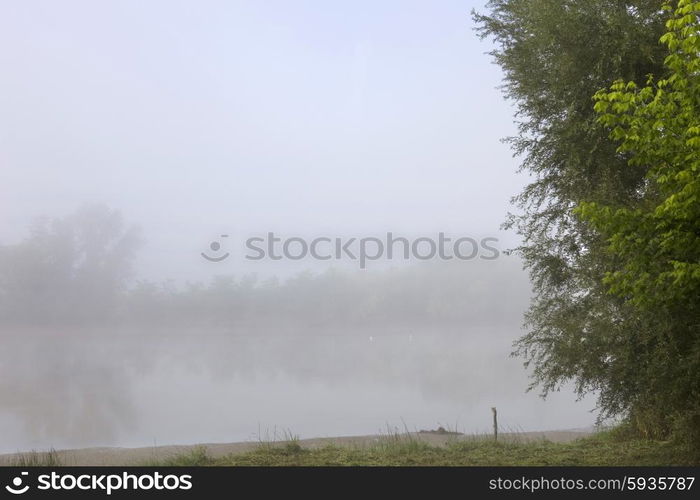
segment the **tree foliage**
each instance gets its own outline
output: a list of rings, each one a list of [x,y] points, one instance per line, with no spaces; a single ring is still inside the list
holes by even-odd
[[[684,1],[674,16],[661,0],[493,0],[488,3],[489,15],[475,15],[482,37],[492,37],[497,45],[492,54],[505,73],[504,93],[518,105],[519,135],[509,140],[523,160],[522,167],[534,180],[514,199],[521,212],[511,215],[506,225],[516,229],[524,240],[518,250],[530,271],[535,295],[526,317],[527,332],[516,343],[515,354],[523,356],[533,371],[533,386],[541,386],[545,394],[572,380],[580,394],[598,392],[601,416],[625,414],[642,420],[646,429],[666,429],[673,415],[692,413],[697,400],[697,315],[697,172],[689,157],[697,146],[697,94],[686,89],[696,77],[697,41],[692,29],[698,20],[691,2]],[[651,73],[662,79],[653,87],[648,79]],[[596,93],[618,79],[611,92]]]
[[[680,0],[661,40],[670,50],[665,62],[669,72],[666,78],[655,80],[651,77],[642,88],[634,82],[616,81],[608,91],[600,91],[595,96],[595,110],[600,114],[599,121],[611,131],[611,137],[620,144],[618,152],[629,156],[631,168],[642,166],[646,171],[645,182],[639,188],[639,201],[629,206],[591,202],[582,203],[576,212],[603,235],[608,243],[607,249],[613,260],[603,279],[611,292],[634,306],[640,316],[655,328],[630,333],[638,344],[646,347],[645,354],[632,361],[643,362],[636,374],[642,381],[633,401],[637,406],[687,418],[700,418],[700,21],[700,2]]]
[[[88,319],[102,319],[113,313],[115,304],[129,274],[136,249],[140,246],[140,237],[136,227],[126,228],[120,214],[102,205],[86,205],[67,217],[59,218],[43,218],[36,221],[29,236],[23,241],[15,245],[0,246],[0,318],[5,321],[27,322],[56,324],[65,321],[84,321]]]
[[[621,143],[617,151],[630,155],[629,165],[644,167],[646,183],[640,188],[640,201],[629,208],[591,202],[580,205],[579,213],[608,238],[611,252],[619,259],[618,269],[607,273],[605,279],[613,292],[641,305],[660,308],[683,306],[694,307],[700,294],[700,31],[698,23],[700,2],[681,0],[674,16],[667,24],[669,31],[660,39],[669,47],[670,55],[665,59],[671,75],[655,82],[650,78],[647,85],[640,88],[633,82],[618,81],[607,91],[600,91],[595,96],[595,110],[601,115],[599,121],[612,130],[611,137]]]

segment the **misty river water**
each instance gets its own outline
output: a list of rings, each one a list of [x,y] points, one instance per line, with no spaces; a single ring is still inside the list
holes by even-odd
[[[4,429],[0,451],[95,446],[141,446],[268,439],[288,433],[305,437],[370,434],[395,430],[433,429],[441,426],[469,433],[490,432],[492,405],[498,408],[502,430],[539,430],[577,428],[594,424],[593,400],[577,401],[572,392],[564,389],[543,401],[536,392],[525,393],[529,381],[521,360],[510,358],[512,340],[519,332],[506,333],[488,328],[431,331],[409,329],[361,329],[354,331],[269,332],[253,331],[152,331],[129,329],[109,331],[53,331],[3,332],[3,349],[0,355],[0,428]]]

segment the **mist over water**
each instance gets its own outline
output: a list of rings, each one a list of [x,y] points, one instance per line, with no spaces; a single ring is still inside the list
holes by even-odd
[[[545,401],[530,392],[521,360],[509,358],[527,306],[531,287],[519,261],[503,252],[519,243],[513,231],[500,230],[512,198],[527,183],[503,138],[516,132],[512,109],[497,89],[503,76],[485,53],[492,48],[475,36],[469,12],[484,6],[482,1],[286,2],[155,1],[65,2],[5,2],[0,8],[0,309],[0,451],[92,446],[134,446],[257,439],[285,429],[305,437],[377,433],[389,428],[434,429],[440,425],[466,432],[488,432],[494,405],[504,429],[536,430],[583,427],[594,422],[592,400],[577,401],[566,387]],[[369,238],[389,233],[412,239],[439,235],[497,239],[498,258],[461,260],[384,258],[365,262],[308,258],[252,261],[242,255],[247,238],[273,233],[286,237]],[[202,258],[215,240],[230,257],[218,263]]]
[[[592,402],[575,403],[573,394],[565,390],[544,401],[534,393],[524,393],[528,383],[520,360],[509,358],[512,342],[519,334],[520,313],[527,304],[529,284],[516,259],[505,257],[496,262],[428,263],[380,272],[333,272],[302,276],[306,296],[299,302],[300,284],[293,279],[278,285],[276,300],[262,299],[265,286],[252,285],[245,306],[227,294],[221,282],[206,289],[217,291],[206,300],[206,316],[200,317],[191,309],[189,316],[170,323],[155,308],[149,311],[156,319],[131,314],[98,322],[3,325],[0,394],[3,405],[0,421],[6,430],[1,451],[48,447],[119,446],[255,440],[288,431],[307,437],[379,433],[393,428],[414,430],[444,427],[470,433],[489,432],[491,406],[498,406],[502,429],[540,430],[582,427],[593,424]],[[323,311],[331,304],[344,310],[333,315]],[[234,308],[237,319],[219,315]]]

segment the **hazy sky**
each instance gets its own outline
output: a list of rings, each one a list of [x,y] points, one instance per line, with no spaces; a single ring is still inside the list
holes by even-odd
[[[199,254],[213,237],[224,232],[242,236],[270,231],[288,234],[356,234],[389,231],[415,234],[438,231],[495,235],[508,209],[508,200],[525,182],[515,171],[517,162],[500,139],[513,133],[512,109],[499,92],[500,70],[485,53],[491,46],[474,35],[470,9],[482,9],[484,1],[248,1],[110,1],[0,1],[0,243],[18,242],[32,218],[41,214],[63,216],[86,202],[102,202],[121,210],[127,220],[141,225],[146,241],[138,272],[158,279],[202,263]]]

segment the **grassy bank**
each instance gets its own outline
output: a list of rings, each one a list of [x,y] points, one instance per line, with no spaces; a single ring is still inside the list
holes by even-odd
[[[484,439],[456,440],[443,447],[432,446],[409,436],[389,436],[375,445],[360,447],[332,445],[313,449],[304,448],[295,439],[282,443],[261,443],[257,450],[215,458],[209,457],[204,447],[198,448],[189,453],[148,465],[266,466],[411,466],[415,465],[438,466],[553,466],[581,465],[586,466],[603,465],[608,466],[631,465],[696,465],[700,463],[691,451],[676,443],[623,437],[612,430],[568,443],[536,442],[504,442],[498,443]]]
[[[530,439],[525,435],[509,435],[497,443],[484,436],[449,436],[447,440],[427,442],[424,436],[413,434],[389,434],[367,443],[350,442],[327,444],[314,440],[301,441],[289,435],[281,442],[263,441],[244,450],[222,454],[220,449],[215,452],[203,445],[173,455],[157,456],[151,459],[125,459],[120,465],[170,466],[445,466],[635,466],[700,465],[700,451],[683,442],[643,439],[619,428],[567,442],[557,442]],[[74,460],[63,452],[52,450],[45,452],[35,451],[17,454],[3,464],[23,467],[76,465]],[[83,465],[100,464],[99,459],[95,463],[82,459]]]

